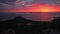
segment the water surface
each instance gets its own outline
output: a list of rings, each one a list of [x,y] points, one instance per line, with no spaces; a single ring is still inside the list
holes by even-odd
[[[60,17],[60,13],[58,12],[52,13],[48,13],[44,12],[46,13],[38,12],[18,12],[14,13],[10,12],[11,13],[4,12],[0,12],[0,20],[3,20],[12,19],[18,16],[21,16],[27,19],[33,20],[36,21],[49,21],[53,19],[53,17]]]

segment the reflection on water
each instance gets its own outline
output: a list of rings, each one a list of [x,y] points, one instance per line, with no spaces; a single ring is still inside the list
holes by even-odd
[[[54,15],[53,14],[45,13],[29,13],[31,14],[27,14],[27,16],[24,16],[25,18],[37,21],[49,21],[53,19]]]
[[[47,21],[52,20],[53,16],[53,14],[43,13],[40,14],[40,19],[43,21]]]
[[[9,19],[13,18],[17,16],[21,16],[27,19],[38,21],[49,21],[53,19],[53,17],[59,17],[60,15],[60,13],[38,13],[40,12],[33,13],[29,12],[31,13],[0,13],[0,20],[3,19]]]

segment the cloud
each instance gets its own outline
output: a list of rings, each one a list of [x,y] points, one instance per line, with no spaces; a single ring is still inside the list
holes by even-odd
[[[38,2],[42,3],[53,4],[60,4],[60,0],[38,0]]]
[[[19,5],[29,5],[33,2],[35,1],[33,0],[21,0],[23,1],[19,0],[15,0],[17,1],[15,3]]]
[[[11,9],[21,9],[25,6],[32,6],[31,3],[32,2],[34,1],[32,0],[21,0],[23,1],[19,0],[14,0],[16,1],[12,0],[1,0],[0,5],[0,10],[3,10],[8,9],[6,10]]]
[[[33,0],[16,0],[15,5],[15,9],[22,9],[24,7],[33,6],[31,5],[35,3],[31,3],[35,1]]]
[[[25,0],[25,2],[33,2],[35,0]]]
[[[0,10],[8,9],[12,9],[13,7],[13,5],[11,5],[4,3],[0,3]]]

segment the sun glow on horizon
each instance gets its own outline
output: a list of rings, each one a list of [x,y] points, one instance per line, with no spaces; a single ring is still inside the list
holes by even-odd
[[[52,10],[48,9],[42,9],[39,11],[44,12],[50,12]]]
[[[38,11],[43,12],[52,12],[59,11],[54,8],[48,7],[47,7],[43,7]]]

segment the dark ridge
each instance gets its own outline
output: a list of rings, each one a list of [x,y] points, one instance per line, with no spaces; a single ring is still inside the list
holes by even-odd
[[[33,21],[31,20],[29,20],[24,18],[20,16],[16,17],[10,20],[0,21],[0,23],[3,23],[1,24],[6,23],[28,23]]]
[[[4,30],[8,30],[8,29],[11,29],[15,31],[15,34],[49,34],[51,32],[52,29],[53,31],[57,30],[57,31],[60,31],[60,17],[58,17],[56,18],[54,17],[54,19],[51,22],[47,22],[47,21],[46,22],[45,21],[33,21],[33,20],[28,20],[28,19],[26,19],[24,17],[21,17],[21,16],[16,17],[10,20],[6,20],[6,21],[0,21],[0,34],[2,32],[4,33],[5,31]],[[29,23],[32,23],[32,25],[25,25]],[[48,31],[46,31],[47,29]],[[49,29],[49,30],[48,29]],[[45,31],[46,31],[46,32]]]

